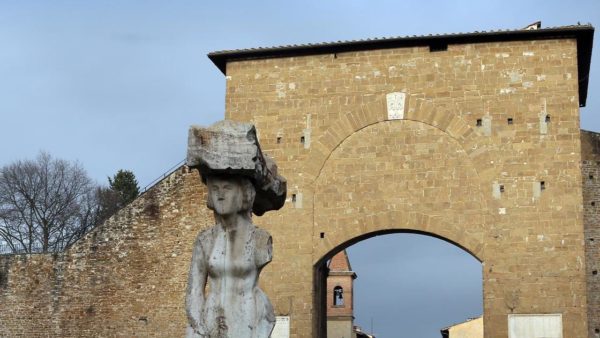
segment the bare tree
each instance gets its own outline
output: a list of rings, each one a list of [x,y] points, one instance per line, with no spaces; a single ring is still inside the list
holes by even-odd
[[[100,210],[96,185],[92,182],[80,164],[52,158],[48,153],[41,152],[35,160],[18,161],[0,168],[0,237],[14,253],[52,252],[62,250],[85,234],[91,227],[98,223]]]

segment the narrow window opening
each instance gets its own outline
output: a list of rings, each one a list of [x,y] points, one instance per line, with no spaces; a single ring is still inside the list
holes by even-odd
[[[590,174],[589,177],[590,180],[593,180],[594,179],[594,175]]]
[[[595,333],[600,333],[600,329],[597,328],[593,331],[595,331]]]
[[[305,137],[303,136],[301,136],[300,141],[303,145],[305,142]]]
[[[591,206],[595,206],[595,202],[591,202]]]
[[[476,125],[477,127],[481,127],[482,125],[482,119],[477,119],[476,121]]]
[[[546,186],[545,188],[545,181],[540,181],[540,190],[545,190]]]
[[[448,45],[447,43],[443,43],[437,42],[439,43],[431,43],[429,46],[429,50],[430,52],[434,52],[447,51],[448,47]]]
[[[597,275],[598,273],[598,271],[597,270],[593,270],[592,273],[593,275]]]
[[[335,286],[333,290],[333,305],[336,306],[344,306],[343,289],[341,286]]]
[[[277,137],[277,144],[280,144],[282,139],[282,137]]]
[[[589,240],[593,242],[594,240],[594,238],[590,238]]]
[[[513,123],[513,118],[508,118],[507,120],[507,124],[510,125],[514,124]]]
[[[292,202],[296,202],[296,194],[292,194]]]
[[[545,121],[546,123],[550,123],[551,121],[551,117],[549,114],[545,116]]]
[[[324,232],[320,232],[320,238],[324,238],[325,237],[325,233]]]
[[[499,188],[501,193],[503,193],[505,190],[504,185],[500,185]]]

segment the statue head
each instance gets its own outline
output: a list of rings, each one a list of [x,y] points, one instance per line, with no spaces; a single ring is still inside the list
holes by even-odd
[[[255,189],[252,183],[249,179],[239,176],[227,175],[229,176],[213,176],[206,177],[206,183],[208,190],[207,204],[208,208],[220,215],[229,215],[245,211],[251,211],[254,201],[256,193]]]
[[[250,210],[259,217],[268,211],[280,209],[285,203],[287,188],[287,183],[284,177],[279,175],[275,162],[266,154],[262,153],[258,140],[255,127],[251,124],[237,121],[223,120],[209,127],[202,127],[192,126],[189,131],[188,140],[187,165],[191,168],[197,168],[202,176],[204,184],[206,176],[242,176],[250,179],[254,186],[254,203],[244,203],[244,210]],[[243,186],[250,186],[247,182]],[[213,203],[209,200],[209,207]]]

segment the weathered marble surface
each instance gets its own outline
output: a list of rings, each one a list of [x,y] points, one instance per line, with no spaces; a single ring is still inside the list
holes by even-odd
[[[208,188],[207,206],[214,211],[215,225],[201,232],[195,241],[190,269],[186,299],[186,310],[189,323],[185,337],[236,338],[242,337],[255,338],[268,338],[274,326],[275,320],[273,308],[265,293],[258,286],[258,279],[262,268],[272,260],[272,239],[268,232],[258,228],[252,223],[251,214],[258,207],[260,213],[280,208],[285,200],[286,188],[285,179],[278,175],[274,163],[267,160],[260,150],[254,127],[249,124],[223,121],[209,128],[192,127],[189,134],[188,165],[198,167]]]
[[[252,210],[255,214],[260,216],[267,211],[280,209],[284,204],[286,193],[286,179],[278,175],[277,167],[272,159],[262,152],[259,143],[254,124],[222,120],[209,127],[192,126],[189,130],[188,140],[187,161],[187,166],[199,168],[204,180],[207,175],[240,175],[248,178],[253,182],[256,189],[256,196]]]

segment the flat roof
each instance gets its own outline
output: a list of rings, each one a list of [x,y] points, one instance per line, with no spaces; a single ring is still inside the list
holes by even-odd
[[[585,106],[587,97],[589,74],[593,42],[594,28],[591,24],[579,25],[575,25],[525,30],[527,29],[490,31],[434,35],[396,37],[309,44],[218,51],[209,53],[208,57],[218,68],[222,73],[226,75],[227,63],[237,61],[278,58],[371,50],[410,47],[425,46],[436,49],[453,44],[539,40],[560,39],[576,39],[577,47],[579,90],[579,102],[581,107]]]

